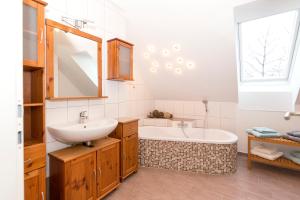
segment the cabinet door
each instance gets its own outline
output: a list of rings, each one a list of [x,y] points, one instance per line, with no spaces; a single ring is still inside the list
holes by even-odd
[[[137,170],[138,162],[138,135],[136,134],[134,134],[123,138],[123,172],[122,177],[125,177],[133,172]]]
[[[45,168],[41,168],[24,174],[24,192],[25,196],[24,199],[27,200],[44,200],[46,199],[45,188],[46,188],[45,183]]]
[[[119,54],[118,59],[118,66],[119,78],[126,80],[132,80],[132,67],[133,63],[132,55],[133,47],[125,43],[119,42],[118,47]]]
[[[66,192],[65,195],[66,195],[65,199],[68,200],[91,200],[96,199],[96,192],[95,194],[96,188],[96,152],[95,152],[71,161],[67,163],[65,171],[66,171],[66,189],[65,187]]]
[[[36,2],[29,0],[23,0],[23,59],[24,65],[32,67],[44,67],[44,6]]]
[[[112,190],[119,184],[120,178],[120,158],[119,143],[116,143],[111,145],[97,151],[97,157],[98,179],[97,185],[98,191],[98,197],[103,197],[101,196],[105,195]]]

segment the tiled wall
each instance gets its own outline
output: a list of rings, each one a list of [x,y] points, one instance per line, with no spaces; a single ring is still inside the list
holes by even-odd
[[[177,101],[159,100],[155,100],[155,109],[159,109],[157,110],[173,113],[174,117],[185,118],[196,119],[196,127],[200,127],[217,128],[226,130],[231,131],[235,131],[235,125],[237,105],[236,103],[226,102],[208,102],[208,113],[206,113],[204,104],[200,101]]]
[[[283,118],[285,112],[279,112],[261,111],[240,109],[237,102],[208,102],[208,109],[206,125],[207,128],[216,128],[230,131],[238,136],[238,151],[240,152],[247,153],[247,135],[244,130],[257,126],[263,126],[272,128],[283,133],[293,130],[300,130],[300,117],[294,117],[287,121]],[[159,110],[173,113],[175,117],[180,117],[197,119],[196,127],[204,127],[206,115],[204,104],[200,101],[181,101],[159,100],[155,100],[155,108]],[[167,126],[168,122],[165,120],[159,120],[155,122],[146,120],[145,123],[153,123],[159,126]],[[296,110],[300,110],[298,105]]]
[[[107,71],[106,64],[106,41],[112,38],[118,37],[126,40],[127,29],[126,31],[127,23],[122,10],[108,0],[47,0],[49,4],[46,9],[46,18],[48,18],[61,22],[61,16],[65,16],[88,19],[95,22],[93,24],[89,24],[83,31],[99,36],[103,39],[102,53],[103,83],[103,95],[110,98],[99,100],[46,101],[46,127],[53,124],[59,124],[79,120],[79,113],[82,111],[88,111],[89,119],[92,120],[99,119],[105,117],[110,117],[115,118],[128,116],[135,117],[144,118],[148,112],[152,110],[154,106],[154,101],[143,82],[141,76],[139,76],[138,70],[134,65],[134,77],[135,81],[127,82],[106,81],[106,75]],[[66,145],[55,140],[46,129],[47,153],[66,147]],[[48,165],[47,163],[47,175],[49,175]]]

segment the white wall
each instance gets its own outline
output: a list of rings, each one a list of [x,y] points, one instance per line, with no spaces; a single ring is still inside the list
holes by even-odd
[[[22,105],[22,75],[23,71],[22,66],[22,42],[22,0],[17,1],[9,1],[5,3],[5,6],[0,7],[0,15],[1,19],[10,19],[2,21],[2,26],[6,30],[1,31],[0,44],[1,63],[0,84],[0,90],[1,94],[0,101],[0,109],[1,113],[0,118],[0,125],[1,129],[0,134],[1,139],[0,152],[1,165],[0,170],[0,199],[4,199],[19,200],[23,199],[23,152],[23,144],[17,145],[17,132],[22,130],[22,117],[17,118],[17,104]]]
[[[130,39],[136,46],[137,50],[135,56],[136,61],[142,70],[144,79],[156,99],[176,100],[200,100],[204,98],[214,101],[230,101],[237,102],[237,76],[235,58],[234,26],[233,7],[238,4],[245,2],[249,2],[251,0],[228,0],[224,1],[216,0],[203,1],[187,0],[168,0],[162,1],[158,0],[146,1],[130,0],[126,1],[118,0],[114,0],[125,9],[129,22],[128,31],[128,35]],[[185,70],[181,76],[176,75],[172,72],[165,70],[164,64],[169,61],[175,63],[174,61],[178,56],[182,56],[186,60],[191,60],[195,62],[196,68],[190,71]],[[180,44],[182,50],[178,53],[172,53],[170,57],[166,59],[161,57],[161,48],[170,48],[175,41]],[[158,51],[151,55],[149,60],[143,59],[143,53],[147,51],[147,45],[154,45]],[[149,69],[153,60],[157,60],[160,66],[156,74],[151,73]]]
[[[96,100],[85,100],[52,102],[47,100],[46,105],[46,126],[53,124],[56,124],[79,120],[79,113],[84,110],[88,111],[90,120],[94,120],[106,117],[111,117],[115,118],[128,116],[131,117],[138,117],[142,118],[146,116],[146,114],[152,110],[154,102],[152,96],[147,89],[139,72],[139,66],[134,65],[134,75],[135,81],[129,82],[118,82],[105,80],[107,71],[106,66],[106,40],[116,37],[127,40],[127,20],[123,15],[123,11],[117,6],[112,3],[108,0],[48,0],[49,5],[47,7],[46,17],[60,22],[61,16],[74,16],[77,18],[83,17],[95,22],[95,24],[89,24],[87,28],[83,30],[96,35],[103,39],[102,53],[103,63],[103,93],[109,97],[108,99]],[[61,143],[52,138],[50,133],[46,130],[47,142],[47,153],[66,147],[67,145]],[[47,163],[47,176],[49,172]]]

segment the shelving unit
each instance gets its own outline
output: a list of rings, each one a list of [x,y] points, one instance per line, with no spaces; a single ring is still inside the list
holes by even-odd
[[[23,82],[24,128],[24,200],[37,200],[46,199],[45,173],[46,153],[45,136],[44,138],[45,126],[45,106],[44,98],[45,66],[45,55],[44,8],[48,4],[40,0],[23,0]]]
[[[255,155],[251,154],[251,151],[252,141],[268,143],[275,144],[285,145],[291,147],[296,147],[300,148],[300,143],[286,139],[282,138],[259,138],[252,135],[249,135],[248,138],[248,168],[251,169],[252,167],[252,162],[257,162],[273,166],[285,168],[289,169],[296,170],[300,171],[300,165],[297,164],[283,157],[279,158],[275,160],[274,161],[265,159]]]

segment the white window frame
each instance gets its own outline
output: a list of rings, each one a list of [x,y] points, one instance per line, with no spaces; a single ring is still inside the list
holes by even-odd
[[[286,78],[281,78],[265,79],[261,79],[243,80],[242,77],[243,69],[242,71],[242,67],[241,54],[242,56],[241,48],[242,44],[241,39],[241,24],[248,21],[251,21],[264,18],[266,17],[270,17],[275,15],[277,14],[274,14],[267,16],[257,18],[237,23],[237,39],[238,45],[237,43],[238,53],[238,58],[239,82],[242,83],[262,83],[281,82],[287,82],[290,80],[291,76],[291,72],[293,67],[297,46],[297,42],[300,30],[300,9],[289,10],[291,11],[297,11],[297,15],[295,31],[293,41],[292,39],[292,43],[288,64],[288,74]],[[286,12],[276,13],[279,14],[288,12],[290,11],[284,11]]]

